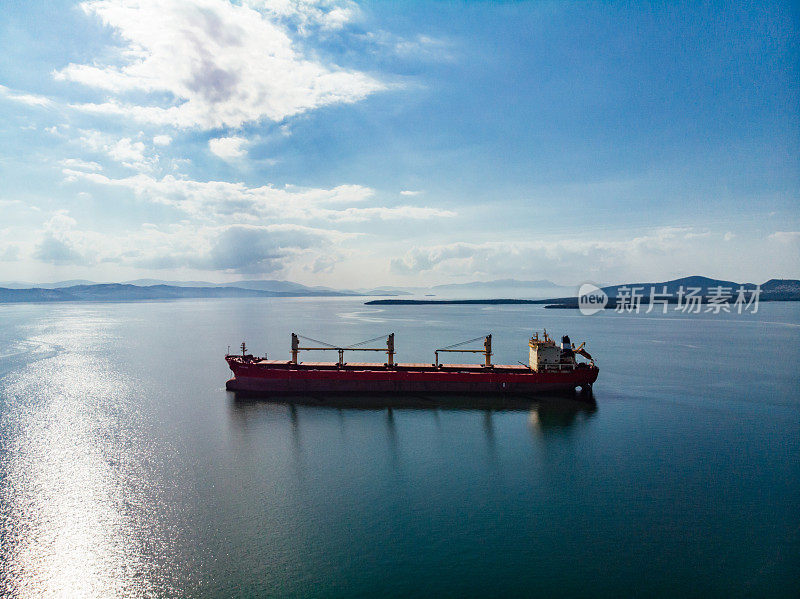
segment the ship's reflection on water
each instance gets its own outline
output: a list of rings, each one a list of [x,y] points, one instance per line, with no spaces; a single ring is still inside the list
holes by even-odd
[[[229,392],[231,416],[234,424],[244,430],[268,414],[272,420],[277,414],[288,414],[295,442],[299,443],[299,432],[303,415],[310,418],[315,408],[325,411],[335,409],[339,416],[340,427],[344,431],[345,421],[344,415],[349,412],[362,412],[383,413],[384,428],[390,442],[396,446],[398,437],[395,415],[397,411],[426,415],[438,423],[441,414],[456,413],[481,415],[483,433],[487,446],[494,446],[498,440],[494,416],[501,414],[527,415],[527,427],[536,438],[546,437],[550,433],[559,434],[584,423],[594,416],[598,409],[595,399],[577,399],[565,397],[509,398],[483,398],[450,396],[436,399],[419,396],[366,396],[352,397],[290,396],[264,396]]]
[[[593,417],[598,409],[595,401],[562,400],[562,401],[543,400],[532,405],[528,413],[528,423],[531,430],[537,433],[545,433],[549,431],[556,431],[569,429]]]

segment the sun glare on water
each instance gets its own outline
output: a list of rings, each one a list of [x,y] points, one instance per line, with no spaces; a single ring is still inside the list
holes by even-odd
[[[129,478],[137,478],[129,431],[121,430],[114,413],[130,391],[129,382],[111,368],[100,351],[90,355],[73,352],[74,346],[101,347],[105,323],[73,318],[45,322],[39,337],[41,341],[65,348],[58,356],[34,362],[2,382],[8,402],[0,421],[3,443],[0,455],[0,501],[2,536],[0,579],[6,597],[81,597],[148,596],[148,577],[141,556],[141,539],[147,538],[148,526],[136,513],[135,486]]]

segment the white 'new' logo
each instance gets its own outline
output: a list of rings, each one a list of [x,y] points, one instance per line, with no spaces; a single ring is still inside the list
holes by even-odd
[[[608,302],[608,297],[606,293],[597,286],[591,283],[585,283],[580,286],[578,293],[578,307],[582,314],[587,315],[591,315],[603,310]]]

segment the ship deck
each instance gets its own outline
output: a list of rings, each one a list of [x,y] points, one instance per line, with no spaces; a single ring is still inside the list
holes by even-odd
[[[521,365],[493,365],[489,367],[478,364],[442,364],[437,367],[431,363],[396,363],[390,367],[383,363],[353,362],[347,362],[341,365],[334,362],[301,362],[295,364],[287,360],[255,360],[251,364],[267,367],[271,369],[304,370],[361,370],[380,371],[385,370],[406,371],[410,370],[417,371],[446,371],[469,372],[484,372],[488,371],[503,372],[528,372],[532,370],[527,366]]]

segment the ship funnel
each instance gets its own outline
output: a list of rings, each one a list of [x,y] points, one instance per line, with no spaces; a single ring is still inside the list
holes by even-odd
[[[562,338],[561,349],[563,350],[567,349],[571,349],[571,342],[569,336],[565,335]]]

